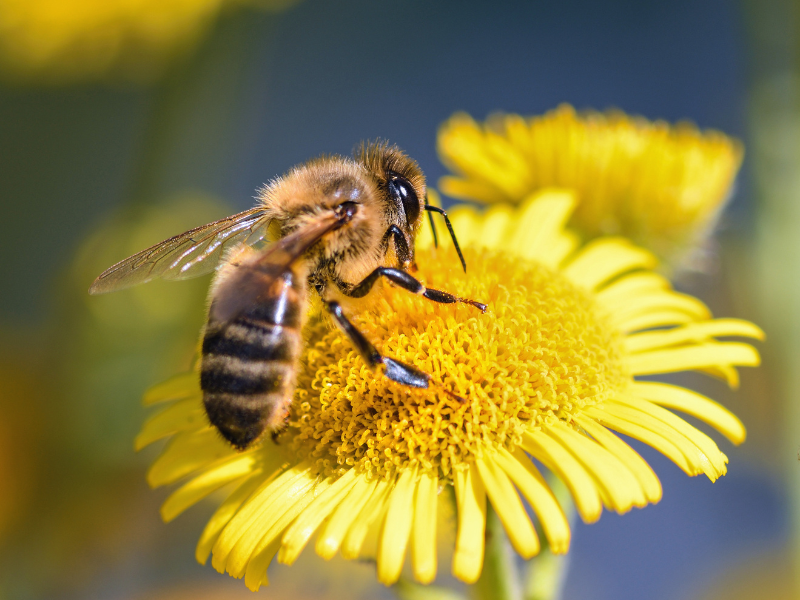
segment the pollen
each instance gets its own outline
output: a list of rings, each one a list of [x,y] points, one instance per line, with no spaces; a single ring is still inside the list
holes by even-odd
[[[413,465],[449,479],[454,469],[463,469],[493,446],[515,451],[525,431],[559,420],[568,421],[574,412],[594,406],[622,390],[626,377],[620,336],[588,294],[548,267],[491,251],[467,251],[468,273],[464,275],[456,258],[430,248],[418,254],[419,276],[429,287],[440,288],[489,304],[485,315],[468,305],[440,305],[387,284],[378,306],[353,318],[362,332],[379,346],[382,354],[416,366],[432,376],[429,389],[413,389],[389,381],[378,372],[372,373],[344,335],[321,320],[311,324],[305,364],[300,376],[289,430],[285,434],[303,457],[313,457],[320,472],[329,475],[355,467],[372,476],[388,479]],[[444,257],[451,268],[441,269]]]

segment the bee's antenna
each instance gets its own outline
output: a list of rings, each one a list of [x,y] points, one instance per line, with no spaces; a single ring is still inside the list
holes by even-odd
[[[455,233],[446,212],[442,209],[432,205],[425,204],[424,209],[429,212],[429,216],[431,219],[432,226],[433,224],[431,212],[435,212],[443,216],[463,268],[466,273],[466,264],[461,250],[457,241]],[[434,240],[436,238],[435,227],[434,229]]]
[[[428,216],[433,236],[434,246],[436,248],[438,248],[438,238],[436,229],[434,223],[433,217],[431,212],[428,212]],[[428,206],[427,200],[428,202],[427,193],[425,199],[426,201],[425,206],[426,210]]]

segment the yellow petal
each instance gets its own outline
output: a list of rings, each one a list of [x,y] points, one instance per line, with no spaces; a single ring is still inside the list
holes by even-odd
[[[573,191],[548,189],[530,195],[516,212],[507,238],[501,242],[506,251],[513,252],[527,259],[539,260],[551,267],[560,263],[571,249],[571,245],[559,246],[558,241],[562,238],[564,226],[575,208],[577,200]],[[555,251],[555,256],[549,255]]]
[[[519,447],[512,455],[507,450],[501,449],[497,458],[498,464],[510,478],[533,508],[538,517],[548,541],[550,551],[556,554],[562,554],[568,552],[570,540],[570,526],[552,491],[534,464]]]
[[[710,367],[720,365],[757,366],[760,362],[759,354],[753,347],[747,344],[735,342],[707,342],[702,344],[638,353],[628,357],[628,363],[632,374],[639,375],[659,374]]]
[[[564,268],[563,272],[569,279],[577,284],[592,290],[601,286],[608,281],[626,272],[638,269],[656,267],[657,259],[649,252],[632,244],[623,238],[617,238],[605,237],[588,243],[577,257]]]
[[[380,536],[379,547],[377,557],[377,572],[379,581],[388,586],[394,584],[400,576],[405,556],[414,516],[414,493],[416,489],[417,467],[403,471],[390,495],[388,507]]]
[[[315,549],[320,556],[327,560],[331,559],[338,551],[346,534],[351,525],[361,514],[362,510],[376,490],[377,480],[368,481],[365,477],[358,477],[354,487],[348,495],[339,505],[318,536]]]
[[[155,441],[182,431],[191,430],[197,430],[209,427],[208,421],[201,405],[197,398],[190,398],[173,403],[167,408],[149,417],[142,427],[141,431],[135,438],[134,447],[137,452]]]
[[[617,324],[625,331],[632,331],[631,322],[646,316],[662,311],[676,311],[697,319],[705,319],[710,318],[711,314],[706,306],[697,299],[691,296],[670,291],[660,291],[647,294],[641,294],[631,298],[622,306],[617,307],[611,314],[613,322]]]
[[[626,350],[630,353],[635,353],[689,343],[699,343],[704,342],[711,338],[725,336],[748,337],[763,340],[764,336],[763,331],[752,323],[743,320],[733,319],[715,319],[709,321],[694,323],[672,329],[641,333],[627,336],[624,343]]]
[[[342,545],[342,556],[349,560],[357,559],[360,554],[366,537],[372,524],[384,514],[388,499],[393,485],[385,480],[381,480],[377,483],[376,488],[356,520],[348,530]]]
[[[611,402],[603,404],[602,412],[615,418],[636,425],[669,442],[682,456],[688,466],[687,473],[693,475],[704,473],[714,482],[721,474],[707,456],[695,445],[679,432],[660,421],[646,414],[628,407]],[[609,421],[608,426],[623,433],[628,433],[618,428],[619,423]],[[655,445],[646,440],[641,440],[652,445],[663,452],[662,448]],[[668,458],[672,458],[671,454],[667,454]],[[591,410],[595,410],[595,406]]]
[[[727,457],[721,452],[715,442],[708,436],[673,413],[659,406],[638,398],[621,396],[614,401],[626,405],[645,413],[662,422],[669,427],[680,433],[701,450],[704,455],[708,457],[719,474],[724,474],[726,470]]]
[[[654,448],[671,460],[688,475],[693,476],[702,472],[692,465],[689,460],[671,439],[666,438],[638,424],[616,416],[603,408],[591,407],[584,411],[587,416],[593,418],[610,429],[638,440]]]
[[[523,558],[528,559],[537,554],[541,548],[537,535],[516,491],[505,473],[494,464],[495,456],[489,455],[477,460],[476,465],[490,501],[505,529],[512,546]]]
[[[353,488],[356,482],[356,469],[350,469],[340,477],[311,504],[303,511],[287,530],[283,536],[282,543],[278,556],[278,562],[289,565],[295,561],[311,537],[324,520],[330,515]]]
[[[559,421],[543,427],[542,431],[555,439],[580,462],[593,477],[597,485],[605,490],[610,503],[607,507],[619,513],[627,512],[634,506],[644,507],[647,503],[644,493],[638,481],[619,459],[592,440]]]
[[[661,275],[648,271],[632,273],[616,280],[597,292],[595,297],[597,302],[607,307],[615,309],[628,303],[631,298],[642,295],[648,295],[670,289],[669,281]]]
[[[576,507],[584,522],[589,523],[595,522],[599,518],[602,511],[602,505],[598,490],[591,476],[579,462],[557,442],[541,432],[526,432],[523,436],[522,447],[533,456],[539,460],[559,477],[565,483],[573,497]]]
[[[270,563],[279,549],[283,532],[316,499],[325,493],[331,486],[333,482],[331,477],[317,482],[297,496],[288,495],[271,506],[268,514],[262,514],[258,529],[264,532],[248,556],[246,548],[242,548],[241,544],[237,544],[228,559],[229,574],[237,578],[244,568],[245,583],[252,590],[258,588]],[[242,563],[236,563],[239,556],[248,558]],[[244,551],[239,554],[240,547]]]
[[[254,592],[258,591],[261,585],[268,585],[268,580],[266,570],[279,549],[280,543],[280,539],[274,538],[270,542],[262,551],[257,561],[255,559],[249,563],[245,576],[245,584],[250,590]],[[256,561],[258,565],[258,569],[249,567],[256,564]]]
[[[500,202],[505,200],[503,193],[494,186],[486,182],[473,179],[467,180],[450,176],[443,176],[438,181],[438,186],[442,193],[452,198],[472,200],[488,203]]]
[[[727,456],[710,457],[690,439],[670,425],[656,418],[645,412],[628,405],[615,401],[605,403],[604,409],[616,416],[638,424],[672,441],[687,458],[696,471],[704,473],[713,481],[726,472]],[[714,444],[715,452],[721,454]]]
[[[147,390],[144,395],[142,401],[145,406],[149,406],[158,403],[192,397],[200,398],[201,392],[199,382],[199,374],[196,370],[191,372],[179,374]]]
[[[693,391],[676,386],[657,382],[635,382],[631,389],[633,394],[662,406],[687,413],[705,422],[719,431],[735,444],[740,444],[745,440],[746,432],[744,425],[735,415],[719,404]]]
[[[646,461],[626,443],[610,431],[592,419],[581,415],[575,415],[575,421],[599,443],[622,461],[638,480],[644,492],[648,502],[655,503],[662,498],[662,488],[660,482],[655,473]]]
[[[163,520],[169,522],[191,506],[212,492],[237,479],[244,477],[253,471],[257,459],[251,454],[235,456],[203,472],[173,492],[162,505],[160,512]]]
[[[424,584],[429,584],[435,579],[437,568],[436,543],[436,531],[438,496],[438,478],[436,474],[422,473],[417,488],[415,500],[414,520],[411,541],[411,553],[414,576],[417,581]]]
[[[484,552],[484,542],[486,519],[486,493],[476,467],[473,463],[468,470],[459,470],[455,472],[455,483],[458,512],[458,527],[455,551],[453,556],[452,571],[454,576],[469,584],[474,583],[479,578],[482,568]]]
[[[275,501],[282,501],[287,494],[296,497],[301,494],[313,484],[313,480],[310,474],[311,468],[307,462],[303,462],[288,469],[270,481],[266,482],[256,490],[248,501],[237,513],[227,525],[218,538],[213,548],[212,566],[221,573],[225,571],[228,558],[236,545],[241,541],[251,550],[263,535],[263,531],[256,531],[262,513],[268,510]]]
[[[618,328],[624,333],[628,333],[652,328],[679,325],[690,323],[696,318],[682,310],[672,309],[660,309],[649,312],[644,312],[640,315],[631,317],[622,322],[617,323]]]
[[[151,466],[147,474],[147,481],[152,488],[172,483],[193,472],[224,458],[233,456],[235,452],[221,437],[215,429],[210,428],[197,431],[189,431],[176,434],[170,441],[162,453]]]
[[[476,240],[480,245],[490,248],[501,248],[506,240],[510,223],[512,218],[517,216],[510,205],[505,204],[492,207],[484,213],[481,219],[479,231]]]
[[[258,470],[241,483],[237,489],[223,502],[213,515],[202,532],[196,548],[196,558],[199,563],[205,564],[212,549],[222,530],[233,517],[242,505],[257,488],[272,480],[279,474],[281,470],[277,470],[268,476]]]

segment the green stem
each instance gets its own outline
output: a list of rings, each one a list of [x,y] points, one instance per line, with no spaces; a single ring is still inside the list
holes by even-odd
[[[486,529],[486,542],[483,569],[480,577],[474,586],[473,591],[477,600],[516,600],[520,599],[519,576],[516,564],[516,558],[496,511],[487,502]]]
[[[569,555],[555,555],[545,546],[538,555],[529,561],[525,577],[524,600],[558,600],[562,597],[563,589],[569,564]],[[564,511],[571,528],[575,520],[576,513],[572,499],[568,489],[561,480],[550,474],[547,478],[550,487]]]

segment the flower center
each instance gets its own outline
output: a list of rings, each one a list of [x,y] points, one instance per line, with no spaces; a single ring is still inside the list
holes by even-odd
[[[308,342],[288,429],[283,439],[292,439],[292,448],[302,455],[316,461],[321,473],[330,474],[353,466],[365,470],[368,475],[385,477],[414,464],[450,480],[453,469],[463,468],[488,446],[500,445],[512,450],[519,442],[523,432],[603,401],[623,386],[626,379],[620,333],[614,329],[589,296],[563,276],[539,264],[485,250],[466,249],[468,274],[462,273],[456,255],[430,249],[418,253],[419,277],[427,285],[489,304],[486,315],[466,304],[440,305],[387,284],[375,305],[351,318],[383,354],[417,367],[432,375],[430,389],[414,389],[390,381],[379,372],[370,372],[344,335],[321,319],[312,320],[306,331]],[[467,400],[463,403],[443,391],[448,390]]]

